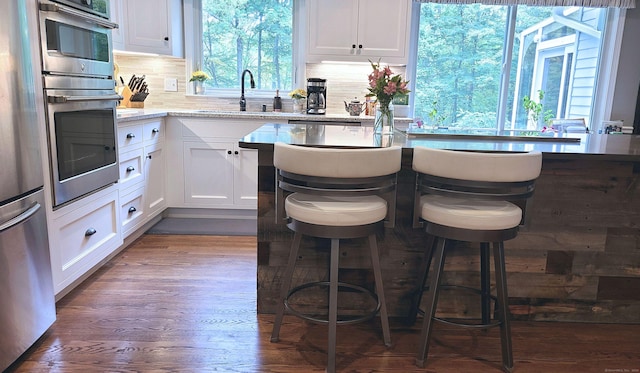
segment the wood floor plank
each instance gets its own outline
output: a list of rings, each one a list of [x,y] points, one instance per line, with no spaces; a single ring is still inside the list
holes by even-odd
[[[325,326],[307,323],[289,315],[284,318],[280,343],[269,343],[274,315],[256,314],[256,238],[250,237],[144,235],[57,303],[57,322],[8,372],[60,373],[93,372],[277,372],[287,373],[323,372],[326,361],[327,338]],[[393,345],[388,349],[382,342],[378,319],[362,324],[338,327],[337,369],[346,372],[499,372],[501,363],[499,334],[497,329],[486,331],[467,330],[436,324],[426,368],[420,370],[414,364],[420,325],[409,327],[396,320],[391,321]],[[640,373],[640,325],[588,324],[552,322],[513,322],[512,329],[516,373],[551,372]]]

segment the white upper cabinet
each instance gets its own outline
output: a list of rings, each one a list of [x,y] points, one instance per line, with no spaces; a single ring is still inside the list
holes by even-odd
[[[109,4],[110,4],[110,17],[111,21],[118,24],[120,26],[116,29],[112,29],[112,40],[114,49],[123,50],[125,49],[125,41],[123,29],[124,25],[123,23],[124,13],[123,8],[124,4],[123,4],[122,0],[111,0]]]
[[[111,20],[119,24],[119,29],[113,32],[114,49],[135,52],[150,53],[183,57],[183,31],[182,0],[137,0],[133,1],[111,0]]]
[[[408,55],[408,44],[410,28],[410,0],[308,0],[308,39],[307,62],[318,62],[330,60],[337,61],[355,61],[362,62],[382,60],[383,63],[406,64]]]

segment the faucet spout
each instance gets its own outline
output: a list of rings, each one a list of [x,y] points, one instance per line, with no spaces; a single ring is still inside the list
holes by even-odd
[[[250,70],[246,69],[242,72],[241,77],[241,86],[240,107],[240,111],[246,111],[246,101],[244,96],[245,84],[245,74],[248,73],[250,77],[250,86],[253,90],[255,87],[255,83],[254,78]]]

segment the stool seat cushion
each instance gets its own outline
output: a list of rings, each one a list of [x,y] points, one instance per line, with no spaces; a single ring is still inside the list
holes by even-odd
[[[493,201],[432,195],[427,194],[420,197],[421,209],[421,217],[426,221],[445,226],[473,230],[497,230],[514,228],[519,225],[522,217],[522,210],[515,204],[505,201]]]
[[[330,226],[351,226],[364,225],[378,222],[384,220],[387,214],[387,204],[385,199],[377,196],[331,196],[311,195],[300,193],[293,193],[286,198],[285,203],[285,211],[290,218],[307,223],[312,224]]]

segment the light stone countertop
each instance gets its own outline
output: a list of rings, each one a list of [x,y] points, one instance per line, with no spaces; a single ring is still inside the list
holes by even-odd
[[[329,125],[331,122],[350,123],[357,125],[364,123],[372,125],[374,116],[353,116],[337,114],[316,115],[298,114],[287,112],[251,112],[229,111],[205,110],[195,110],[153,109],[123,109],[117,108],[117,119],[119,123],[130,121],[148,119],[169,116],[212,118],[254,119],[263,120],[267,123],[287,123],[290,121],[303,121],[324,122]],[[409,118],[400,118],[396,117],[395,122],[398,127],[406,127],[413,120]]]

